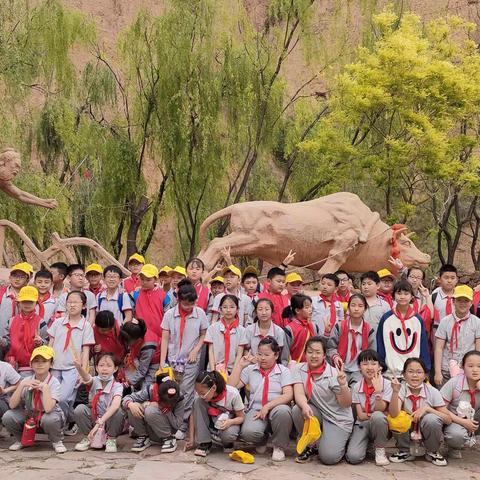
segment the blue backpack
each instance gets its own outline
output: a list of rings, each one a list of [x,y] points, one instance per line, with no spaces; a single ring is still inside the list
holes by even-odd
[[[119,293],[117,301],[119,310],[124,320],[125,316],[123,309],[123,293]],[[101,309],[101,305],[105,297],[99,297],[98,306],[98,311],[102,310]]]

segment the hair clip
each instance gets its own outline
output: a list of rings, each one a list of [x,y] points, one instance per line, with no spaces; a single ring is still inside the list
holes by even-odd
[[[170,377],[171,376],[166,376],[164,377],[163,377],[161,381],[163,382],[161,383],[172,380]]]
[[[167,390],[167,393],[169,397],[172,397],[176,395],[177,391],[176,389],[172,387]]]
[[[131,322],[133,323],[131,324],[135,324],[138,325],[139,323],[137,319],[136,318],[132,318]]]

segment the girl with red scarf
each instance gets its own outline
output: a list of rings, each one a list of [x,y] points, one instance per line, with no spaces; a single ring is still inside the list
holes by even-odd
[[[305,420],[315,416],[321,425],[322,434],[318,443],[309,445],[295,460],[299,463],[304,463],[317,455],[322,463],[332,465],[340,462],[345,454],[346,446],[353,428],[352,401],[351,392],[347,383],[347,378],[342,366],[335,368],[326,362],[326,348],[324,339],[318,335],[309,339],[306,344],[306,363],[301,363],[296,366],[292,374],[294,386],[295,405],[292,411],[293,419],[297,432],[302,432]]]
[[[129,423],[137,437],[131,449],[134,452],[140,452],[151,446],[152,441],[161,444],[161,453],[174,453],[177,447],[177,443],[174,435],[182,423],[184,404],[179,385],[166,374],[158,371],[153,384],[146,385],[141,391],[125,396],[122,403],[123,409],[127,411]]]
[[[195,439],[197,447],[194,454],[203,457],[207,456],[212,446],[212,433],[216,433],[220,437],[224,451],[233,450],[234,443],[237,439],[245,416],[244,411],[244,405],[239,391],[234,387],[226,384],[224,379],[218,371],[204,371],[199,373],[195,385],[195,390],[197,394],[194,405]]]
[[[93,353],[97,354],[104,353],[111,353],[119,364],[124,360],[126,350],[122,340],[121,342],[119,327],[114,315],[111,311],[105,310],[97,313],[95,319],[94,329],[95,345],[93,348]]]
[[[202,260],[196,257],[189,259],[186,265],[187,278],[191,281],[195,289],[197,294],[197,298],[196,305],[200,308],[206,313],[211,299],[211,295],[210,291],[208,287],[202,283],[202,277],[205,270],[205,266]]]
[[[375,449],[375,461],[377,466],[384,466],[390,463],[386,455],[385,448],[389,438],[389,430],[386,413],[391,400],[392,392],[390,381],[382,377],[382,369],[379,357],[375,350],[364,350],[358,356],[358,364],[363,378],[353,386],[352,403],[356,411],[356,420],[353,432],[349,442],[346,454],[346,460],[352,464],[360,464],[365,458],[369,442],[373,441]]]
[[[359,294],[353,294],[348,301],[347,316],[344,320],[336,324],[328,340],[328,356],[336,367],[344,364],[344,370],[350,385],[361,380],[362,377],[357,360],[359,353],[364,350],[369,349],[375,350],[376,346],[375,333],[374,329],[364,320],[364,314],[368,306],[367,301],[363,295]]]

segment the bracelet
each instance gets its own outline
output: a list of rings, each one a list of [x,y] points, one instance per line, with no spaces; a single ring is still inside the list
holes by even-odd
[[[285,269],[289,267],[283,263],[285,262],[282,262],[281,265],[281,267],[282,265]]]

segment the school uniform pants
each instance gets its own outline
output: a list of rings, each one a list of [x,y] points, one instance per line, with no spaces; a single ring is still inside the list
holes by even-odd
[[[456,449],[461,449],[469,438],[469,432],[462,426],[456,423],[453,423],[445,427],[444,432],[444,437],[447,444],[449,448]],[[473,419],[480,422],[480,410],[479,409]],[[475,433],[476,435],[480,435],[480,426]]]
[[[75,409],[74,414],[75,422],[83,435],[88,435],[93,428],[94,424],[91,407],[84,404],[79,404]],[[117,438],[123,431],[124,422],[125,418],[124,413],[120,407],[105,423],[105,430],[109,438]]]
[[[368,445],[370,441],[373,441],[375,448],[384,448],[388,442],[389,434],[388,424],[386,415],[382,412],[374,411],[369,420],[356,423],[349,441],[345,457],[347,461],[352,464],[359,464],[365,459]]]
[[[144,418],[134,417],[130,411],[128,411],[128,420],[134,431],[137,435],[142,437],[147,436],[153,441],[161,443],[164,440],[172,437],[179,428],[181,422],[177,418],[172,412],[166,413],[162,413],[160,409],[156,406],[146,406],[144,413]]]
[[[9,410],[9,406],[7,401],[3,399],[0,399],[0,419],[2,418],[5,413]]]
[[[52,374],[57,378],[61,385],[60,394],[59,405],[65,416],[66,421],[69,422],[73,421],[74,415],[73,405],[77,394],[78,385],[77,387],[78,374],[76,368],[65,370],[52,369]]]
[[[345,455],[346,447],[351,432],[345,430],[323,418],[319,409],[310,403],[309,404],[314,414],[320,422],[322,434],[317,444],[319,458],[322,463],[328,465],[333,465],[339,463]],[[304,420],[303,413],[299,407],[295,405],[292,410],[293,420],[297,431],[299,435],[303,432]]]
[[[265,443],[268,433],[271,433],[271,441],[274,446],[284,448],[288,446],[290,433],[293,425],[291,406],[285,405],[278,405],[271,410],[265,420],[253,418],[259,412],[253,409],[246,412],[244,421],[241,428],[240,438],[247,443],[260,444]]]
[[[443,422],[441,418],[435,414],[431,413],[428,413],[421,418],[419,428],[422,437],[423,443],[427,451],[432,452],[438,452],[443,435]],[[397,441],[397,446],[400,451],[409,451],[410,447],[410,431],[400,435],[394,435]]]
[[[43,412],[40,422],[40,427],[44,433],[48,435],[49,439],[53,444],[63,440],[63,430],[65,423],[63,412],[59,409],[56,408],[48,413]],[[25,422],[29,416],[29,413],[24,409],[14,409],[6,412],[1,420],[3,424],[10,434],[12,434],[18,442],[21,438]]]
[[[214,424],[218,417],[216,416],[210,416],[208,412],[209,404],[199,397],[195,399],[193,410],[195,423],[195,438],[197,444],[206,443],[210,443],[212,440],[212,431],[216,432],[220,438],[224,446],[234,443],[238,438],[240,431],[240,425],[234,425],[224,430],[218,430],[214,428]]]
[[[185,364],[185,369],[183,373],[175,372],[175,380],[179,383],[181,392],[184,398],[183,411],[183,423],[179,427],[179,429],[185,432],[188,428],[188,421],[193,409],[195,381],[200,369],[200,362],[190,363]]]

